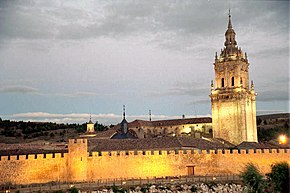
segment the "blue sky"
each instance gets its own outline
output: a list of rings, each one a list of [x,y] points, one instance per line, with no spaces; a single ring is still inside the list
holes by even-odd
[[[283,1],[188,1],[96,1],[24,0],[14,1],[2,0],[0,4],[0,113],[1,119],[82,123],[88,120],[91,113],[93,120],[106,124],[115,124],[121,120],[123,103],[125,104],[128,120],[139,119],[148,119],[148,110],[152,109],[153,119],[177,118],[184,114],[188,117],[201,116],[210,116],[211,110],[209,95],[210,91],[210,81],[214,79],[213,66],[215,52],[222,48],[228,20],[228,8],[231,7],[232,22],[238,44],[247,53],[250,64],[250,79],[254,81],[257,94],[257,114],[289,112],[289,1]]]

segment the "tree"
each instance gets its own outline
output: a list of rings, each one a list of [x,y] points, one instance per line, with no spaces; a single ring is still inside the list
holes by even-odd
[[[72,187],[70,191],[72,193],[78,193],[78,189],[76,187]]]
[[[289,191],[289,167],[287,162],[281,162],[279,163],[278,163],[271,165],[271,173],[266,174],[270,181],[270,183],[272,183],[274,187],[274,190],[283,193],[288,193]]]
[[[284,127],[284,128],[288,129],[289,127],[287,120],[286,122],[285,120]],[[0,119],[1,119],[1,118],[0,117]]]
[[[257,121],[257,125],[260,125],[262,123],[262,119],[260,118],[258,118]]]
[[[107,130],[107,127],[105,125],[98,123],[98,120],[94,125],[95,131],[102,131]]]
[[[85,131],[84,127],[79,127],[76,129],[77,133],[84,133]]]
[[[248,186],[249,190],[250,193],[257,193],[255,192],[262,193],[263,191],[264,183],[263,176],[258,169],[253,163],[248,163],[245,167],[243,171],[241,172],[240,176],[245,184]]]
[[[54,133],[50,133],[50,137],[53,138],[54,138],[55,134]]]

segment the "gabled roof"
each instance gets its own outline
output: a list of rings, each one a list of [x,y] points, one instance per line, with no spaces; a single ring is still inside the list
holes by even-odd
[[[111,136],[111,139],[136,139],[138,138],[135,132],[136,131],[130,130],[126,133],[123,132],[119,130],[117,130],[117,132]]]
[[[140,150],[156,150],[177,149],[187,148],[194,149],[220,149],[226,147],[221,143],[216,142],[212,142],[208,140],[198,138],[184,137],[158,137],[156,138],[133,139],[123,139],[119,140],[115,139],[100,139],[92,138],[88,139],[89,151],[117,151]]]
[[[143,127],[145,126],[150,127],[171,126],[183,125],[190,124],[210,123],[212,123],[212,118],[208,117],[200,117],[198,118],[188,118],[180,119],[162,120],[151,121],[139,120],[135,120],[131,122],[128,123],[128,127],[130,128]],[[120,128],[120,124],[119,124],[115,126],[114,129],[118,129]]]
[[[37,154],[57,153],[67,153],[68,151],[66,145],[63,143],[55,143],[51,144],[39,143],[28,143],[10,144],[6,144],[2,143],[1,145],[0,143],[0,156],[15,155]]]
[[[95,137],[96,138],[105,139],[109,139],[116,133],[118,132],[114,129],[109,129],[105,131],[96,132]]]
[[[244,142],[246,141],[243,142],[236,146],[239,149],[274,149],[279,148],[279,147],[272,144],[266,143],[249,142]]]

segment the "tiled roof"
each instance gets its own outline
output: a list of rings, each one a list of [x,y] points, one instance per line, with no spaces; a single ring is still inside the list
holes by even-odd
[[[110,139],[113,135],[117,133],[115,129],[107,129],[109,130],[98,132],[96,132],[95,137],[95,138],[106,139]]]
[[[163,137],[161,138],[155,138],[135,139],[89,139],[88,144],[89,142],[89,150],[92,151],[112,151],[131,150],[146,150],[157,149],[176,148],[180,148],[181,146],[177,138]]]
[[[68,152],[67,148],[65,144],[51,144],[37,143],[39,144],[33,143],[34,144],[30,143],[26,144],[0,144],[0,154],[1,156],[10,155],[18,155],[35,154],[54,153],[64,153]]]
[[[181,142],[182,147],[188,147],[200,149],[221,149],[225,148],[225,145],[221,143],[217,142],[213,142],[212,140],[203,139],[199,138],[181,137],[180,139],[179,137],[180,144]]]
[[[121,132],[123,131],[118,130],[117,131],[111,138],[112,139],[136,139],[138,138],[135,132],[136,131],[130,130],[126,133]]]
[[[215,143],[204,139],[187,137],[159,137],[155,138],[135,139],[124,139],[120,140],[114,139],[100,139],[92,138],[88,139],[89,147],[89,151],[109,151],[132,150],[152,150],[156,149],[160,150],[165,149],[179,149],[183,148],[204,149],[212,149],[225,148],[223,144],[215,142]]]
[[[212,118],[208,117],[201,117],[197,118],[188,118],[180,119],[162,120],[151,121],[139,120],[135,120],[131,122],[128,123],[128,127],[130,128],[134,128],[138,127],[147,126],[153,127],[168,126],[180,125],[191,124],[208,123],[212,123]],[[116,130],[120,128],[120,124],[119,124],[112,128],[115,129],[117,129]]]
[[[242,143],[236,146],[239,149],[272,149],[279,148],[279,147],[272,144],[266,143],[249,142],[242,142]]]
[[[235,147],[235,145],[221,138],[209,138],[212,142],[219,143],[223,144],[224,147],[229,148]]]

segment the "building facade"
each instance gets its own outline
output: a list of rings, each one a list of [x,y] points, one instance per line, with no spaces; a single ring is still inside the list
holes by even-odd
[[[215,76],[215,80],[211,85],[211,94],[210,94],[212,109],[212,117],[213,137],[225,139],[234,144],[238,144],[244,141],[253,142],[257,142],[256,110],[256,96],[253,81],[250,88],[249,83],[249,63],[247,58],[247,54],[242,52],[241,48],[237,46],[237,43],[235,37],[236,34],[232,26],[231,19],[231,15],[229,14],[228,28],[225,34],[225,40],[224,47],[219,55],[216,53],[214,65]]]
[[[167,120],[146,121],[144,120],[136,120],[129,123],[129,128],[134,131],[137,134],[138,138],[146,138],[166,136],[190,136],[199,138],[203,136],[210,137],[212,137],[212,121],[210,117],[201,117],[197,118],[187,118]]]

